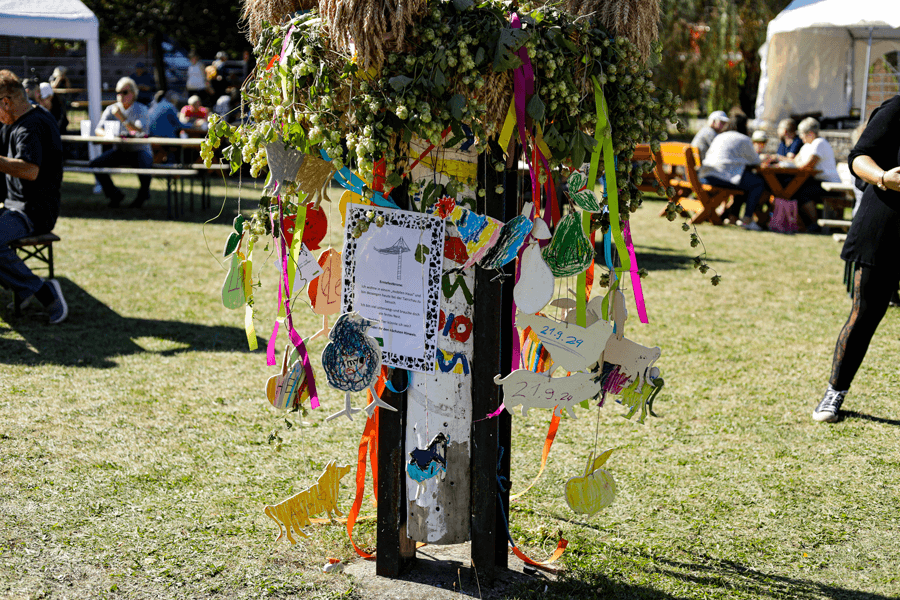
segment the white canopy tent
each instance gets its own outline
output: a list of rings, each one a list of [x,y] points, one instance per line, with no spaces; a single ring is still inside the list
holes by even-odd
[[[89,117],[95,127],[101,117],[101,84],[99,40],[99,22],[96,16],[79,0],[0,0],[0,35],[81,40],[86,41],[87,51],[87,90],[89,105]]]
[[[866,119],[864,100],[868,84],[868,72],[872,62],[888,52],[900,49],[900,2],[885,0],[795,0],[768,24],[766,43],[760,48],[761,74],[756,105],[756,120],[773,123],[792,114],[820,112],[823,118],[844,117],[850,115],[853,109],[860,109],[860,120]]]

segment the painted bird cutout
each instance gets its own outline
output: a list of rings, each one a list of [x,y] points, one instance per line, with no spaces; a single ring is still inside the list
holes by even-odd
[[[414,500],[417,500],[425,488],[425,481],[439,475],[442,481],[446,475],[446,456],[449,439],[443,432],[439,432],[424,449],[416,448],[409,453],[410,459],[407,465],[407,474],[418,483],[417,492]]]
[[[605,320],[599,319],[589,326],[585,327],[552,319],[541,315],[527,314],[519,312],[516,318],[516,325],[521,328],[530,327],[549,353],[552,364],[548,372],[552,373],[554,367],[558,365],[570,372],[585,371],[599,359],[607,345],[607,342],[613,333],[613,325]]]
[[[326,418],[330,420],[345,414],[352,422],[352,415],[363,410],[351,407],[350,392],[359,392],[369,388],[375,400],[364,409],[369,417],[373,414],[376,406],[393,411],[397,410],[380,400],[374,388],[374,384],[381,369],[381,350],[376,340],[365,333],[375,322],[354,312],[341,314],[329,333],[330,342],[325,346],[322,356],[322,363],[328,383],[333,388],[345,391],[345,409]]]
[[[594,213],[602,211],[602,207],[595,193],[587,187],[588,177],[583,171],[574,171],[569,176],[567,181],[568,193],[569,197],[577,206],[583,210]]]

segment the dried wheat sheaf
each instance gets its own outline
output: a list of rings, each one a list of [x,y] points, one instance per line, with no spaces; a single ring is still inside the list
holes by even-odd
[[[317,0],[243,0],[243,8],[241,18],[247,24],[247,38],[254,46],[260,38],[263,23],[279,24],[287,16],[301,10],[308,10],[318,5]]]
[[[564,6],[565,11],[575,15],[592,16],[604,27],[614,35],[623,37],[634,43],[644,61],[649,58],[651,51],[651,44],[658,37],[659,0],[567,0]]]
[[[327,33],[339,49],[349,50],[351,43],[355,46],[358,66],[364,69],[374,68],[379,70],[385,58],[386,52],[403,48],[407,32],[412,25],[427,9],[427,0],[319,0],[320,13],[324,19]]]

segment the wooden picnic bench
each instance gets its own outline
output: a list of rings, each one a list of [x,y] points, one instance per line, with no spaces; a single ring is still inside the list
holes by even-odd
[[[167,213],[168,218],[173,218],[183,212],[183,183],[180,193],[177,186],[177,180],[186,177],[197,176],[201,171],[191,168],[171,168],[164,166],[145,168],[117,167],[99,167],[83,166],[69,161],[64,164],[64,172],[72,172],[117,175],[123,174],[140,175],[147,175],[155,177],[164,177],[166,181]],[[193,204],[193,194],[191,199]]]
[[[698,174],[700,163],[698,151],[689,144],[680,142],[665,142],[660,145],[660,151],[652,153],[656,164],[655,173],[658,180],[665,188],[673,188],[675,194],[669,199],[669,203],[677,203],[682,209],[681,214],[686,217],[690,216],[691,223],[695,224],[709,221],[715,224],[721,224],[722,220],[716,209],[734,196],[743,195],[743,190],[715,186],[701,183]],[[659,216],[664,216],[667,212],[663,210]]]

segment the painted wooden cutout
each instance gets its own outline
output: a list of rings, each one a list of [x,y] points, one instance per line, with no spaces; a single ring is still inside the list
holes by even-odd
[[[445,479],[447,466],[446,457],[449,440],[444,433],[440,431],[424,449],[416,448],[409,453],[410,459],[407,465],[407,474],[418,483],[417,493],[413,500],[417,500],[425,488],[424,482],[439,475],[441,480]]]
[[[531,234],[536,240],[544,240],[551,239],[552,235],[545,221],[541,218],[536,218],[533,223],[533,228]]]
[[[327,216],[323,208],[319,206],[308,205],[306,209],[303,232],[301,241],[310,251],[319,250],[321,242],[324,238],[327,232],[328,226]],[[296,215],[288,215],[283,218],[282,222],[286,245],[291,248],[296,227]]]
[[[341,224],[343,228],[346,223],[346,209],[348,204],[374,205],[371,201],[358,194],[347,189],[341,196],[338,206],[341,217]]]
[[[542,316],[519,312],[516,318],[516,326],[522,328],[531,327],[548,352],[553,363],[571,372],[586,370],[598,360],[604,351],[613,332],[613,325],[600,319],[588,327],[583,327]]]
[[[264,513],[279,525],[279,534],[275,541],[280,541],[285,535],[292,545],[297,543],[291,533],[292,529],[299,536],[304,538],[309,537],[303,532],[302,527],[311,525],[310,516],[323,513],[333,520],[334,515],[343,516],[338,505],[338,496],[340,479],[351,471],[350,465],[336,465],[335,461],[330,461],[324,471],[319,477],[315,485],[287,499],[276,505],[269,505],[264,508]]]
[[[340,310],[342,287],[341,267],[342,265],[341,254],[334,249],[327,249],[319,255],[318,263],[322,269],[321,274],[310,282],[307,288],[307,292],[313,307],[313,312],[323,316],[323,324],[321,329],[310,337],[308,342],[330,332],[328,321],[328,315],[337,314]]]
[[[244,280],[243,282],[244,271],[240,252],[233,252],[230,267],[222,288],[222,300],[225,307],[231,309],[236,309],[242,307],[246,301],[244,290]]]
[[[283,140],[279,139],[265,145],[267,164],[271,175],[267,184],[264,189],[271,193],[285,181],[295,181],[301,166],[307,155],[292,148],[286,148]]]
[[[574,171],[569,176],[567,181],[568,193],[571,200],[581,209],[592,213],[601,212],[602,208],[601,204],[596,195],[592,190],[587,188],[588,177],[583,171]]]
[[[345,409],[328,417],[327,421],[344,414],[352,421],[352,414],[364,410],[351,408],[350,392],[359,392],[371,387],[375,401],[365,408],[367,415],[371,417],[376,407],[380,407],[395,411],[397,410],[380,400],[373,387],[381,368],[381,351],[378,343],[365,333],[374,322],[362,317],[357,313],[345,313],[340,316],[329,334],[330,341],[323,350],[322,363],[328,383],[333,388],[345,391]]]
[[[223,258],[230,255],[237,249],[243,234],[243,226],[245,219],[240,213],[234,220],[233,225],[234,231],[230,233],[225,246],[223,254]]]
[[[297,360],[288,367],[289,359],[293,353],[293,348],[290,344],[286,346],[284,353],[281,372],[269,378],[266,388],[266,397],[274,407],[280,409],[287,409],[293,407],[297,403],[302,392],[305,388],[305,371],[301,361]]]
[[[514,407],[521,404],[523,417],[530,408],[553,408],[555,414],[560,415],[564,409],[575,419],[574,407],[583,401],[594,397],[601,392],[602,383],[595,373],[576,373],[563,377],[549,377],[545,374],[535,373],[526,369],[519,369],[502,378],[498,374],[494,379],[495,384],[503,386],[503,399],[506,408],[511,414]]]
[[[603,355],[603,361],[620,366],[620,372],[635,383],[639,382],[635,389],[639,390],[647,380],[648,372],[660,355],[662,350],[658,347],[649,348],[625,338],[620,339],[617,335],[609,336]]]
[[[544,258],[556,278],[576,275],[586,270],[593,260],[595,252],[593,247],[583,230],[580,213],[568,213],[559,223],[550,243],[542,250]]]
[[[376,252],[385,255],[397,257],[397,267],[396,280],[401,281],[402,277],[403,254],[410,252],[411,250],[406,243],[403,237],[399,237],[392,245],[384,248],[374,248]]]
[[[648,374],[648,381],[638,388],[640,381],[636,379],[635,381],[621,392],[621,403],[630,409],[624,417],[629,419],[640,411],[640,415],[637,420],[639,423],[643,424],[648,413],[655,415],[652,411],[652,402],[661,390],[664,384],[657,367],[652,367]]]
[[[317,278],[312,280],[308,287],[308,294],[315,313],[321,315],[330,315],[337,314],[340,310],[342,287],[342,279],[341,274],[342,262],[341,253],[333,249],[328,249],[321,253],[318,259],[318,263],[322,269],[322,273]]]
[[[589,457],[587,466],[583,476],[575,477],[568,480],[565,486],[565,494],[566,500],[572,510],[577,513],[584,514],[589,518],[601,510],[611,505],[616,496],[616,482],[610,473],[601,468],[615,449],[609,449],[592,461],[593,454]]]
[[[500,231],[496,242],[485,254],[480,263],[484,269],[499,269],[516,258],[519,250],[524,243],[527,235],[531,232],[533,225],[528,217],[520,215],[504,224]]]
[[[293,290],[300,290],[307,286],[309,282],[318,278],[322,272],[321,267],[310,251],[306,247],[302,242],[297,257],[297,261],[295,275],[293,282]]]
[[[469,257],[461,268],[465,269],[480,261],[487,252],[496,242],[504,223],[495,219],[481,215],[460,206],[455,206],[447,215],[447,220],[456,226],[460,238],[464,244]],[[443,210],[436,213],[441,216]]]
[[[554,292],[554,279],[553,274],[543,258],[540,247],[536,244],[530,244],[523,252],[521,266],[520,277],[514,288],[513,295],[517,308],[523,312],[529,314],[538,312],[551,300]]]

